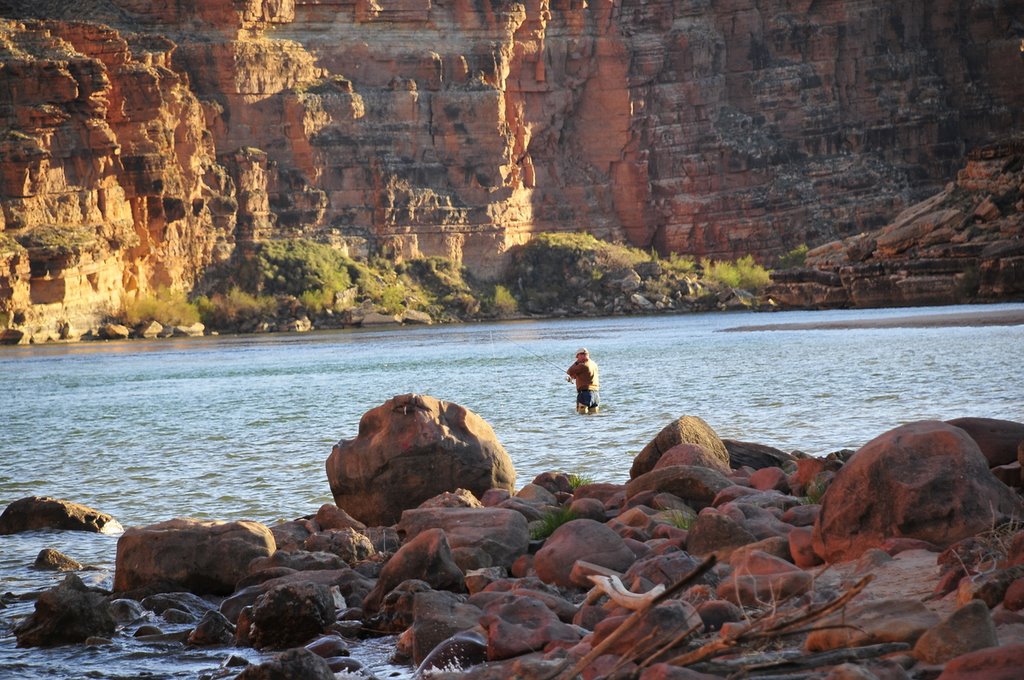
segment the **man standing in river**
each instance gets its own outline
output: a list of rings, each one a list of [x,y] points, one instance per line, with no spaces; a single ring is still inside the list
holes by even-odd
[[[578,414],[597,413],[599,408],[599,400],[598,396],[599,384],[598,365],[590,358],[587,348],[580,348],[576,354],[576,362],[566,370],[568,383],[575,380],[577,392],[576,408]]]

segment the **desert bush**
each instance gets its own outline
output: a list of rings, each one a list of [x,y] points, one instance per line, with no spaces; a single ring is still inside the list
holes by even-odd
[[[384,309],[387,313],[396,314],[400,313],[407,308],[406,301],[406,288],[396,283],[394,283],[383,287],[378,302]]]
[[[236,286],[231,288],[227,293],[217,293],[208,298],[204,296],[196,299],[196,305],[204,323],[215,328],[227,328],[249,320],[260,319],[273,316],[277,310],[277,301],[271,296],[258,296],[243,291]]]
[[[349,287],[352,282],[349,271],[351,260],[330,246],[300,239],[266,241],[257,249],[257,264],[258,280],[255,287],[258,292],[268,294],[283,294],[298,297],[309,291],[322,291],[325,298]]]
[[[781,270],[784,269],[801,268],[805,265],[808,248],[807,244],[802,244],[783,255],[779,257],[776,268]]]
[[[518,303],[508,288],[499,284],[495,286],[491,304],[494,313],[500,316],[509,316],[518,313]]]
[[[748,255],[732,262],[724,261],[712,261],[705,258],[701,263],[705,279],[730,287],[751,290],[756,290],[770,284],[770,276],[768,271],[754,261],[752,256]]]
[[[157,321],[165,325],[190,325],[200,321],[200,313],[196,305],[190,302],[184,291],[173,291],[165,287],[161,287],[153,291],[125,302],[118,318],[127,325],[132,326],[151,321]]]
[[[663,268],[678,275],[692,274],[696,272],[697,268],[697,264],[693,257],[676,253],[670,253],[667,258],[659,260]]]

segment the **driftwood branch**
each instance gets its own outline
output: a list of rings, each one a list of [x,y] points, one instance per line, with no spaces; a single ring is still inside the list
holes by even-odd
[[[574,677],[587,667],[607,650],[615,641],[632,628],[635,623],[651,608],[674,595],[695,581],[714,566],[716,558],[712,555],[690,572],[650,601],[646,606],[635,611],[627,618],[599,644],[567,671],[559,671],[551,680],[569,680]]]
[[[659,584],[646,593],[634,593],[628,590],[617,576],[588,575],[588,579],[595,585],[594,590],[606,595],[618,605],[633,611],[649,607],[651,602],[665,591],[665,585]],[[587,601],[591,601],[591,597],[588,593]]]

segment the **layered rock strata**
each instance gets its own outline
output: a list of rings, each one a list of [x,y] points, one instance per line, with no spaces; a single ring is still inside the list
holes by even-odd
[[[658,250],[721,257],[753,253],[766,262],[801,243],[816,244],[883,226],[899,211],[938,190],[960,167],[964,152],[1024,126],[1019,3],[982,4],[860,1],[837,4],[795,0],[531,2],[464,3],[426,0],[226,0],[163,2],[136,0],[7,0],[0,4],[0,115],[3,119],[0,245],[0,311],[7,323],[40,338],[72,335],[139,293],[161,286],[190,290],[204,270],[263,239],[302,236],[332,243],[355,254],[383,254],[396,259],[436,254],[463,261],[479,276],[495,276],[509,248],[544,230],[584,231]]]
[[[828,243],[808,252],[805,269],[774,272],[770,295],[785,306],[808,307],[924,305],[1024,298],[1024,141],[983,147],[970,155],[968,163],[940,193],[905,210],[883,228]]]

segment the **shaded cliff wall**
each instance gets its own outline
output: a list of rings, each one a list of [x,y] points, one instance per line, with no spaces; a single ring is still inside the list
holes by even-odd
[[[999,3],[772,0],[241,0],[0,0],[3,27],[0,108],[4,121],[0,248],[0,313],[84,325],[128,296],[161,285],[189,289],[205,268],[260,239],[301,235],[335,244],[356,254],[443,255],[462,260],[480,275],[496,274],[508,248],[543,230],[583,231],[657,249],[726,258],[751,252],[766,261],[802,243],[814,245],[878,227],[955,176],[966,151],[1024,127],[1023,0]]]

